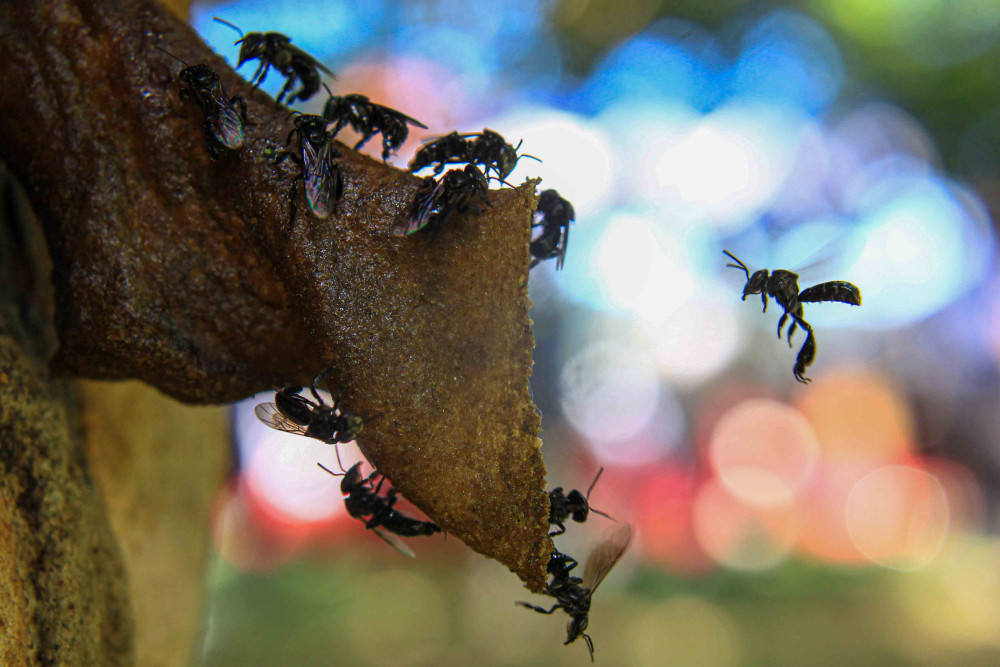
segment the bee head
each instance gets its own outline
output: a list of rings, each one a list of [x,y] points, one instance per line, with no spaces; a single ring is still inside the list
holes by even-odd
[[[240,40],[235,43],[240,45],[237,68],[242,66],[246,61],[261,57],[265,49],[265,41],[263,33],[257,32],[246,33]]]
[[[764,292],[769,275],[768,269],[759,269],[750,275],[743,291],[743,299],[745,300],[747,296],[757,294]]]

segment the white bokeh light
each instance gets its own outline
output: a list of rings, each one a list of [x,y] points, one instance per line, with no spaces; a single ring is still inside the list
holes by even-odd
[[[523,140],[519,154],[529,154],[542,158],[543,162],[522,158],[506,180],[518,184],[527,178],[542,177],[539,190],[554,189],[572,203],[578,218],[609,203],[614,180],[615,162],[610,143],[600,126],[582,116],[545,107],[531,108],[521,107],[516,114],[486,121],[487,126],[499,132],[515,145]]]
[[[629,309],[647,321],[661,323],[689,297],[694,287],[694,277],[688,268],[686,258],[675,238],[662,234],[654,221],[645,217],[623,213],[611,219],[598,243],[595,260],[604,293],[608,301],[618,307]]]
[[[274,401],[274,392],[266,392],[241,402],[234,407],[236,436],[248,489],[258,499],[290,519],[305,522],[323,521],[345,512],[339,477],[333,477],[318,467],[318,462],[335,472],[339,471],[334,445],[327,445],[317,440],[274,430],[260,422],[254,414],[254,407],[257,403]],[[359,450],[353,443],[339,445],[342,464],[347,467],[362,459]],[[329,403],[329,395],[321,392]]]
[[[599,445],[627,440],[639,434],[653,420],[660,398],[660,390],[653,360],[643,350],[613,341],[600,341],[586,346],[567,362],[561,373],[561,405],[568,422],[586,439]]]

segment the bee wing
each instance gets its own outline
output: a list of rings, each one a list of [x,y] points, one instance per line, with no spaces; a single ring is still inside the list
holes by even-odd
[[[306,427],[295,423],[284,416],[273,402],[269,402],[256,405],[254,411],[258,419],[266,425],[277,430],[298,435],[306,435]]]
[[[411,558],[415,558],[415,554],[412,550],[403,540],[389,532],[384,530],[380,527],[377,526],[372,528],[373,532],[402,554]]]
[[[303,161],[305,177],[305,188],[307,200],[312,211],[318,218],[325,219],[329,217],[331,211],[330,204],[330,189],[334,187],[335,177],[332,171],[329,152],[330,144],[326,143],[318,153],[309,141],[305,141],[303,145]]]
[[[630,544],[633,532],[630,524],[622,524],[617,530],[612,533],[592,550],[587,559],[583,579],[581,585],[589,589],[592,594],[623,555]]]
[[[574,218],[571,216],[567,221],[564,229],[563,230],[561,242],[559,249],[558,258],[556,264],[556,270],[561,270],[563,266],[566,252],[568,245],[568,240],[570,229],[570,222]]]
[[[237,110],[227,103],[218,105],[217,112],[211,115],[211,121],[212,131],[216,139],[227,148],[236,149],[242,146],[244,139],[244,126]]]
[[[307,52],[293,44],[289,43],[285,47],[299,56],[310,64],[328,75],[332,78],[336,79],[336,75],[321,62]]]

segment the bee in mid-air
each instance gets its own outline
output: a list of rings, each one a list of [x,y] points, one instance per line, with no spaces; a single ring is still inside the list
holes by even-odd
[[[406,226],[393,230],[396,236],[407,236],[427,227],[429,233],[434,234],[441,228],[454,211],[463,211],[474,205],[473,198],[477,198],[489,206],[488,191],[488,180],[475,165],[469,164],[463,169],[453,169],[437,180],[428,177],[417,194]]]
[[[742,299],[755,294],[761,294],[764,313],[767,309],[769,295],[785,309],[778,322],[777,335],[780,340],[784,325],[790,316],[792,321],[785,335],[790,347],[793,333],[799,327],[806,331],[806,339],[797,357],[793,372],[794,376],[799,382],[806,383],[810,381],[804,374],[807,367],[814,361],[816,350],[815,336],[812,326],[803,319],[803,303],[835,301],[858,306],[863,302],[858,286],[846,281],[832,281],[821,283],[800,291],[798,285],[798,274],[780,268],[769,273],[768,269],[760,269],[751,274],[745,264],[725,249],[723,253],[734,261],[726,266],[743,270],[747,277]]]
[[[360,471],[361,463],[357,463],[348,470],[337,473],[320,464],[316,464],[332,476],[343,476],[341,491],[345,497],[344,502],[349,515],[364,522],[365,526],[400,552],[410,557],[415,557],[414,552],[401,540],[396,536],[410,537],[434,535],[442,530],[433,522],[419,520],[405,515],[393,508],[398,498],[396,490],[392,487],[385,495],[381,495],[381,488],[386,478],[375,470],[367,477],[363,477]],[[374,483],[375,478],[379,478],[378,484]]]
[[[564,522],[570,519],[579,523],[585,522],[591,512],[610,518],[607,514],[589,506],[589,495],[605,469],[601,467],[587,491],[586,495],[575,489],[566,494],[560,486],[549,492],[550,506],[549,523],[558,527],[558,530],[550,533],[550,537],[561,535],[567,531]]]
[[[246,104],[240,95],[229,98],[218,74],[206,64],[200,64],[189,66],[186,62],[162,48],[157,48],[186,66],[177,76],[184,85],[180,90],[181,99],[193,99],[201,109],[204,115],[204,123],[202,129],[209,153],[213,159],[218,159],[222,153],[238,149],[242,146],[245,138],[244,127],[248,125]]]
[[[572,204],[560,196],[556,190],[550,188],[539,195],[538,203],[533,228],[540,227],[542,232],[530,242],[530,250],[532,258],[531,268],[546,259],[557,258],[556,269],[560,270],[563,265],[567,248],[570,223],[575,219],[575,214]]]
[[[546,570],[551,577],[544,590],[544,594],[555,598],[558,602],[549,609],[523,602],[515,603],[544,614],[552,614],[557,609],[563,609],[570,617],[567,627],[567,640],[563,644],[569,644],[581,636],[586,641],[592,662],[594,658],[593,640],[584,632],[588,628],[590,607],[593,595],[600,584],[626,551],[632,539],[632,527],[628,523],[623,525],[593,549],[587,558],[582,578],[571,576],[570,571],[577,566],[576,560],[554,550]]]
[[[286,150],[282,151],[276,160],[276,164],[289,157],[302,168],[302,172],[292,180],[290,195],[290,224],[294,223],[297,212],[297,190],[299,182],[303,182],[307,202],[314,215],[322,220],[328,218],[343,194],[344,186],[342,174],[336,160],[341,157],[341,153],[333,144],[333,136],[326,131],[327,121],[322,116],[296,113],[295,126],[289,133],[286,143]],[[298,154],[287,149],[294,136],[297,137],[299,146]]]
[[[432,166],[435,175],[440,174],[447,164],[477,164],[482,166],[488,177],[491,171],[496,172],[496,179],[504,183],[507,176],[512,172],[520,158],[525,157],[540,161],[537,157],[529,155],[518,155],[517,151],[521,145],[511,146],[499,133],[485,128],[481,133],[460,134],[456,132],[428,140],[416,154],[409,164],[410,172],[417,172],[424,168]]]
[[[274,429],[319,440],[327,444],[346,443],[356,439],[362,433],[363,419],[359,414],[340,410],[340,393],[335,399],[332,405],[327,406],[315,388],[332,369],[328,368],[317,375],[309,389],[315,400],[311,400],[301,395],[304,388],[298,385],[276,390],[274,402],[262,403],[255,406],[255,414],[261,422]]]
[[[376,134],[381,133],[383,146],[382,155],[384,161],[407,140],[410,125],[426,129],[423,123],[396,110],[370,101],[368,97],[358,94],[351,94],[343,96],[335,96],[331,94],[324,107],[323,116],[334,126],[330,133],[335,137],[343,127],[348,125],[363,137],[354,146],[355,151],[359,149]]]
[[[259,60],[258,68],[249,81],[254,89],[262,83],[272,66],[287,78],[276,100],[280,104],[298,81],[302,84],[289,98],[289,103],[299,100],[306,101],[319,90],[321,82],[320,70],[333,78],[333,73],[315,58],[303,50],[291,44],[291,39],[282,33],[274,32],[255,32],[245,33],[235,25],[217,17],[213,17],[214,20],[235,30],[242,37],[234,43],[240,45],[237,68],[250,60]]]

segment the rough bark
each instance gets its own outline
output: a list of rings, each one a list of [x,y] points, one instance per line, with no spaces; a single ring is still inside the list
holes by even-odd
[[[61,373],[99,379],[138,378],[185,402],[227,402],[277,385],[300,384],[331,363],[333,386],[345,385],[344,403],[350,410],[371,416],[360,443],[370,460],[409,498],[451,534],[516,571],[535,591],[541,587],[550,549],[538,416],[528,392],[532,341],[526,292],[534,185],[491,192],[491,208],[455,216],[435,238],[392,236],[391,229],[407,217],[419,179],[342,146],[346,194],[332,220],[316,220],[301,201],[298,220],[288,224],[288,192],[294,166],[272,164],[290,128],[286,109],[250,88],[184,25],[151,0],[64,0],[44,3],[0,2],[0,153],[23,184],[42,223],[52,257],[59,349],[52,366]],[[219,73],[230,95],[245,96],[251,121],[244,148],[213,162],[205,148],[200,109],[178,99],[177,63],[156,45],[191,63],[207,63]]]

